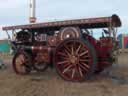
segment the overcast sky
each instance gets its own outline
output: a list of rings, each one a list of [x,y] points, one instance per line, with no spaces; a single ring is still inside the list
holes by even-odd
[[[83,18],[95,17],[110,16],[113,14],[118,14],[121,19],[123,24],[121,28],[119,28],[119,33],[128,33],[128,10],[127,12],[128,4],[128,0],[36,0],[37,4],[36,5],[36,12],[37,20],[38,22],[42,22],[58,20],[72,19]],[[0,28],[4,25],[4,26],[7,25],[24,24],[28,23],[29,11],[29,0],[0,0]],[[6,38],[6,34],[0,29],[1,31],[0,34],[0,39],[2,38]]]

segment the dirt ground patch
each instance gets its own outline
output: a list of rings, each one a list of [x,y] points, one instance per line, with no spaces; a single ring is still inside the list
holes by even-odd
[[[108,71],[104,73],[96,76],[94,80],[84,82],[80,83],[76,83],[65,81],[58,75],[54,69],[49,69],[43,73],[31,73],[30,75],[24,76],[17,75],[14,73],[10,64],[11,61],[6,59],[7,67],[8,68],[0,70],[0,96],[127,96],[128,92],[128,69],[127,71],[128,67],[127,68],[119,67],[116,65],[113,67],[107,70]]]

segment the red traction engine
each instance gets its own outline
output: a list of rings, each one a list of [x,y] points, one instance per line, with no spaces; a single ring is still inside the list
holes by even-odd
[[[50,22],[38,23],[23,25],[13,26],[3,27],[3,31],[4,29],[8,34],[8,31],[12,30],[13,36],[13,38],[11,38],[11,44],[15,54],[12,61],[13,66],[14,70],[17,74],[27,74],[31,72],[32,70],[41,71],[43,72],[45,70],[50,66],[55,67],[59,75],[64,79],[70,81],[80,82],[90,78],[94,73],[98,73],[102,71],[109,66],[114,62],[113,53],[114,49],[115,51],[117,47],[116,34],[116,28],[121,26],[121,22],[118,16],[117,15],[113,15],[110,17],[92,18],[84,19],[70,20],[62,21]],[[103,31],[102,36],[98,39],[94,38],[91,34],[93,32],[88,30],[98,29],[101,29],[102,27]],[[98,31],[97,34],[99,34]]]

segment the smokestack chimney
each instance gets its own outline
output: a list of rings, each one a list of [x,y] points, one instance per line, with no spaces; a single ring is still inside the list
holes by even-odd
[[[36,13],[35,7],[36,9],[36,4],[35,0],[30,0],[30,4],[29,7],[30,7],[29,20],[30,23],[35,23],[36,21],[36,15],[35,11]]]

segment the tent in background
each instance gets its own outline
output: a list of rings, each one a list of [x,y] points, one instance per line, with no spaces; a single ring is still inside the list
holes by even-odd
[[[120,34],[117,38],[119,42],[118,41],[119,45],[118,43],[119,47],[119,48],[123,48],[124,49],[128,48],[128,35]]]
[[[10,47],[9,41],[7,40],[0,40],[0,53],[9,53],[11,48]]]

